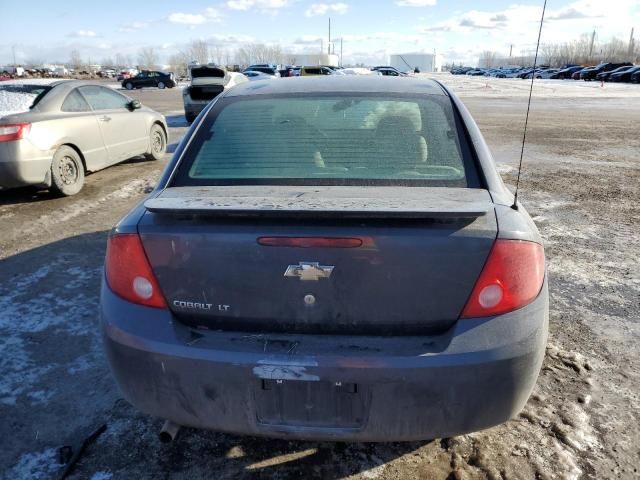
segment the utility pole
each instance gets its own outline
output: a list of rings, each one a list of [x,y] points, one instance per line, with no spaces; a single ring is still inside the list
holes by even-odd
[[[634,52],[634,28],[632,27],[630,35],[628,50],[628,55],[630,60]]]
[[[341,36],[340,41],[340,65],[342,68],[343,64],[343,39]]]
[[[331,19],[329,16],[328,23],[328,53],[330,56],[331,52]]]
[[[589,59],[591,59],[595,38],[596,33],[595,28],[592,33],[590,44],[589,57]]]
[[[512,45],[511,43],[510,48],[509,58],[512,58],[513,44]]]
[[[12,45],[13,62],[13,66],[15,67],[17,66],[16,61],[15,45]]]

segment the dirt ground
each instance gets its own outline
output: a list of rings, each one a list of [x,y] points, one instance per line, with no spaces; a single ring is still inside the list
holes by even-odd
[[[624,479],[639,478],[640,452],[640,267],[639,193],[640,169],[640,90],[550,81],[539,83],[532,106],[520,197],[536,222],[546,242],[551,294],[549,348],[537,385],[522,414],[502,425],[469,435],[426,442],[379,444],[357,444],[278,441],[183,429],[177,442],[164,446],[156,440],[162,421],[142,415],[121,399],[105,361],[98,332],[97,303],[106,236],[111,226],[152,187],[165,163],[132,160],[88,177],[85,190],[74,198],[58,198],[30,189],[0,192],[0,439],[0,471],[6,479],[47,479],[59,476],[58,447],[78,444],[99,425],[106,424],[108,429],[88,448],[70,479],[208,478],[489,479]],[[458,92],[480,126],[507,183],[514,184],[528,90],[522,80],[441,77]],[[179,90],[149,90],[131,94],[168,116],[172,149],[185,131]]]

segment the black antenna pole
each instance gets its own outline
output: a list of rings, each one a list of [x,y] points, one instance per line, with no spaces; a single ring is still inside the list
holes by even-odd
[[[536,48],[532,73],[528,103],[523,134],[523,138],[522,142],[517,179],[514,197],[514,201],[511,207],[512,209],[516,210],[518,209],[517,204],[518,193],[523,157],[526,138],[526,134],[530,109],[533,85],[535,77],[535,71],[536,67],[543,23],[547,0],[544,0],[539,30],[539,33]]]

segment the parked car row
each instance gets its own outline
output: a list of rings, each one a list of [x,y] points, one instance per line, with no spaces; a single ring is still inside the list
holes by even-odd
[[[282,77],[310,76],[325,75],[339,75],[344,68],[340,67],[327,65],[301,66],[291,65],[286,65],[279,67],[274,64],[252,64],[241,72],[251,80],[263,79],[269,77],[275,78]]]
[[[246,81],[271,80],[283,77],[314,76],[357,75],[367,74],[387,76],[407,76],[407,74],[399,71],[393,67],[383,66],[374,67],[370,69],[361,69],[365,72],[333,66],[320,65],[316,66],[286,66],[279,68],[273,64],[256,64],[248,66],[242,73],[231,72],[224,67],[214,64],[205,64],[193,63],[188,70],[189,85],[182,90],[186,121],[193,122],[206,105],[225,90]],[[127,85],[128,81],[123,81],[123,85]]]
[[[551,68],[547,66],[540,66],[535,68],[519,67],[484,68],[460,67],[452,69],[451,73],[455,75],[483,76],[501,78],[515,78],[530,79],[534,77],[538,79],[568,79],[589,81],[593,80],[634,83],[640,83],[640,65],[634,65],[628,62],[619,63],[607,62],[593,66],[575,65],[566,65],[562,68]]]
[[[369,69],[363,69],[345,68],[337,66],[327,65],[299,66],[289,65],[279,68],[273,64],[257,64],[249,66],[241,72],[251,80],[259,80],[268,78],[287,77],[305,76],[338,75],[370,74],[386,76],[396,76],[403,77],[409,74],[401,71],[391,66],[375,66]]]

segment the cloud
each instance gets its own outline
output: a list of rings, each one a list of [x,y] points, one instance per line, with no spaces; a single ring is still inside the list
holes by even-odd
[[[173,13],[168,16],[168,21],[171,23],[191,25],[200,25],[207,22],[207,17],[201,14],[192,14],[177,12],[178,13]]]
[[[334,3],[330,4],[321,3],[317,4],[312,4],[305,12],[305,16],[310,17],[315,16],[324,15],[328,13],[345,14],[349,8],[349,5],[342,3]]]
[[[81,37],[90,38],[97,37],[97,33],[91,30],[78,30],[78,31],[70,33],[66,36],[71,37]]]
[[[488,24],[484,25],[476,23],[474,20],[468,18],[464,18],[460,21],[459,25],[462,27],[466,27],[474,29],[492,29],[496,27],[496,25],[494,24]]]
[[[448,25],[444,24],[442,25],[438,25],[430,27],[423,27],[419,29],[419,31],[424,32],[448,32],[452,30],[452,27]]]
[[[219,10],[210,7],[205,9],[205,16],[210,19],[214,21],[220,21],[222,18],[222,14]]]
[[[305,35],[304,36],[296,38],[292,43],[294,44],[292,45],[317,45],[321,42],[322,38],[322,37],[319,36]]]
[[[214,44],[218,46],[230,46],[235,47],[241,44],[251,43],[257,41],[254,37],[246,35],[239,34],[239,35],[230,34],[226,35],[218,34],[211,36],[209,40]]]
[[[124,24],[119,27],[119,31],[129,33],[137,31],[148,28],[149,24],[146,22],[133,22],[128,24]]]
[[[290,0],[228,0],[226,3],[227,8],[234,10],[246,11],[254,8],[262,10],[277,10],[286,7],[291,3]]]
[[[600,14],[590,15],[584,12],[580,11],[575,8],[566,8],[568,9],[561,10],[556,13],[547,16],[547,20],[569,20],[578,19],[595,18],[599,18],[604,16]]]
[[[205,9],[202,13],[184,13],[180,12],[172,13],[166,19],[171,23],[187,25],[189,29],[193,29],[200,25],[210,22],[221,22],[223,15],[218,9],[209,7]]]
[[[498,14],[490,18],[490,21],[495,22],[504,22],[508,21],[508,17],[506,15],[502,14]]]
[[[403,7],[418,7],[433,6],[437,4],[437,0],[399,0],[401,1],[396,1],[396,5]]]

